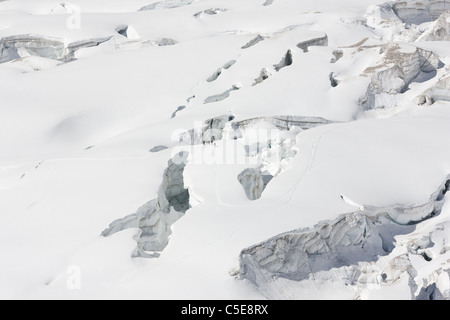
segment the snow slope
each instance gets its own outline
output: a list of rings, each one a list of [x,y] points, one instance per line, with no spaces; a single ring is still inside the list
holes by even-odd
[[[449,299],[450,293],[448,182],[450,178],[450,67],[448,4],[444,1],[390,2],[371,0],[306,1],[288,0],[223,0],[105,1],[94,0],[50,1],[9,0],[0,2],[0,299],[388,299]]]

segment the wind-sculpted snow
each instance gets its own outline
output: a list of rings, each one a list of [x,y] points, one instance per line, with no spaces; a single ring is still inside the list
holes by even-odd
[[[129,228],[138,228],[139,232],[136,236],[137,247],[131,255],[135,257],[158,257],[160,252],[167,246],[171,232],[171,227],[174,222],[183,216],[190,207],[190,197],[188,189],[185,189],[183,173],[185,168],[188,154],[183,151],[168,162],[168,166],[163,175],[163,181],[158,192],[158,198],[150,201],[139,208],[135,213],[115,221],[111,223],[109,227],[102,232],[102,236],[106,237]]]
[[[373,271],[379,272],[378,277],[372,277],[372,281],[380,281],[391,282],[397,280],[400,273],[408,271],[410,263],[408,259],[401,270],[377,269],[376,263],[381,257],[390,255],[399,244],[394,239],[400,235],[413,235],[417,224],[437,216],[441,213],[444,203],[445,196],[450,187],[450,175],[430,197],[428,202],[421,205],[396,205],[388,207],[379,207],[363,206],[360,211],[342,215],[334,220],[321,222],[312,228],[306,228],[284,233],[259,244],[243,250],[240,255],[240,277],[254,283],[269,299],[277,296],[276,278],[283,278],[297,282],[305,280],[324,279],[331,277],[325,273],[339,274],[346,285],[356,286],[359,282],[368,280],[364,274],[370,266]],[[426,260],[430,260],[426,249],[430,247],[432,242],[429,238],[422,238],[421,242],[413,239],[407,243],[409,253],[420,255]],[[397,257],[390,262],[391,267],[398,261]],[[413,288],[416,292],[418,288],[416,284]]]

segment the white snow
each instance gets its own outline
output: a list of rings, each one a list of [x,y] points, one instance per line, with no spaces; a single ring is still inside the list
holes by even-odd
[[[447,194],[440,214],[417,223],[408,234],[394,235],[396,248],[371,262],[361,261],[361,265],[321,271],[302,282],[280,277],[271,284],[272,292],[263,291],[240,274],[240,251],[289,231],[307,228],[352,212],[380,208],[421,206],[450,175],[450,109],[449,100],[424,98],[439,87],[439,97],[449,96],[441,86],[450,75],[450,41],[424,41],[419,35],[436,29],[434,20],[406,26],[382,0],[334,0],[306,1],[288,0],[106,1],[95,0],[49,1],[12,0],[0,3],[0,298],[38,299],[379,299],[450,298],[448,230],[450,210]],[[123,218],[157,197],[168,162],[180,151],[189,151],[189,160],[184,171],[184,187],[189,190],[191,208],[172,225],[169,241],[157,258],[132,258],[140,228],[127,229],[107,237],[100,235],[112,222]],[[440,59],[438,69],[414,77],[405,90],[385,92],[393,106],[364,111],[360,103],[371,82],[364,70],[377,69],[394,43],[402,54],[431,51]],[[258,199],[249,199],[237,176],[250,167],[273,176]],[[40,38],[10,47],[1,39],[26,35]],[[49,54],[49,38],[61,44],[64,50],[59,58]],[[361,273],[354,284],[345,286],[342,275],[356,269]],[[306,52],[298,44],[325,36],[328,42],[313,42]],[[188,144],[188,130],[199,129],[195,145]],[[276,68],[289,51],[293,62]],[[69,44],[84,44],[69,57]],[[208,129],[222,138],[205,141]],[[206,121],[229,115],[231,121]],[[330,84],[331,73],[338,80],[336,87]],[[328,120],[311,125],[300,121]],[[332,52],[343,52],[338,61]]]

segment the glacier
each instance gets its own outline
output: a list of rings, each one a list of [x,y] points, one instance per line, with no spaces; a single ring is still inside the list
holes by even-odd
[[[444,0],[322,0],[318,1],[276,0],[112,0],[30,1],[0,1],[0,221],[0,299],[94,299],[335,300],[450,300],[450,200],[450,149],[445,138],[450,135],[450,5]]]

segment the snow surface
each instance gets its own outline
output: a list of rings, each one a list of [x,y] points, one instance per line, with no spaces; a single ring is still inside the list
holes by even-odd
[[[362,260],[353,283],[345,284],[341,277],[343,269],[320,272],[300,281],[278,277],[263,289],[242,274],[240,254],[245,249],[289,231],[304,229],[368,207],[377,208],[421,206],[448,179],[450,172],[450,88],[441,87],[450,73],[450,44],[448,40],[426,41],[420,36],[436,30],[434,20],[416,24],[402,21],[383,0],[330,0],[310,1],[288,0],[166,0],[54,1],[0,0],[0,281],[0,299],[381,299],[450,298],[450,209],[447,196],[438,215],[414,222],[413,232],[394,236],[393,250],[367,264]],[[132,257],[141,227],[129,228],[104,238],[102,233],[110,224],[133,213],[149,201],[158,198],[168,161],[182,151],[190,152],[184,172],[184,187],[189,190],[189,209],[172,225],[168,245],[152,258]],[[380,66],[391,44],[397,44],[402,54],[431,52],[440,59],[437,69],[420,71],[402,91],[372,91],[387,103],[367,111],[360,103],[375,77],[389,77],[396,66]],[[260,178],[249,181],[245,186],[261,192],[259,199],[249,199],[237,176],[251,167],[271,177],[262,189]],[[55,44],[67,51],[56,57],[52,48]],[[438,86],[440,99],[428,96]],[[433,14],[447,10],[435,4]],[[411,64],[424,63],[411,56]]]

